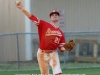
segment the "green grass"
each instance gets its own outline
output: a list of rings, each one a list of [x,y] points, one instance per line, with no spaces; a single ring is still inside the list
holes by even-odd
[[[62,70],[63,72],[63,74],[70,75],[76,75],[74,74],[81,75],[83,74],[88,75],[100,75],[100,68],[100,63],[89,63],[81,62],[77,63],[71,62],[67,62],[64,66],[64,63],[61,63],[61,68],[68,68],[66,70]],[[0,64],[0,75],[30,75],[34,74],[32,75],[39,74],[40,74],[40,71],[39,70],[35,70],[35,69],[39,69],[38,63],[34,62],[36,63],[31,62],[29,63],[21,63],[20,66],[20,70],[19,68],[20,71],[16,71],[17,70],[18,70],[18,64],[17,63],[9,64]],[[99,68],[89,68],[91,67],[99,67]],[[74,69],[76,68],[85,68],[83,69]],[[52,74],[52,72],[50,69],[50,74]],[[16,70],[14,71],[11,70]],[[24,71],[21,70],[26,70]]]
[[[90,63],[85,62],[87,63],[83,62],[78,63],[72,62],[67,62],[66,64],[62,63],[60,63],[62,69],[63,68],[67,68],[65,67],[70,68],[74,68],[81,67],[79,68],[88,67],[100,67],[100,63],[92,63],[88,62]],[[29,69],[33,69],[31,70],[38,69],[39,69],[38,63],[34,62],[36,63],[31,62],[29,63],[20,63],[20,69],[23,69],[21,70],[26,69],[26,70]],[[0,70],[6,70],[4,71],[9,70],[18,70],[18,64],[16,63],[12,63],[14,64],[0,64]]]
[[[76,74],[81,75],[83,74],[88,75],[100,75],[100,68],[89,68],[85,69],[86,68],[82,69],[70,69],[62,70],[63,72],[63,74],[69,75],[67,74],[74,75]],[[32,70],[34,71],[30,70],[32,71],[4,71],[0,72],[0,75],[31,75],[34,74],[32,75],[39,74],[40,74],[40,71],[38,70]],[[52,74],[52,71],[50,69],[50,74]]]

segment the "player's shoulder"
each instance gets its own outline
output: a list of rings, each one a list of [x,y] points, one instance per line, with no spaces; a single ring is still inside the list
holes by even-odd
[[[50,23],[44,20],[40,20],[40,22],[46,24],[46,25],[49,24],[50,24]]]
[[[59,31],[63,32],[62,31],[60,27],[59,28],[58,26]]]
[[[42,22],[47,23],[45,20],[39,20]]]
[[[64,34],[64,31],[59,28],[61,27],[58,28],[61,33]]]

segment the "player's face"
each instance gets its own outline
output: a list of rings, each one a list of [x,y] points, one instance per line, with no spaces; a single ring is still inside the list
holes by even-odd
[[[53,22],[58,22],[60,18],[61,17],[56,14],[52,14],[50,17],[50,20]]]

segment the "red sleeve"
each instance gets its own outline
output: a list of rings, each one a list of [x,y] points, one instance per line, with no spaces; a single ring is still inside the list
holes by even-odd
[[[28,18],[33,21],[36,25],[39,25],[40,21],[37,17],[32,14],[31,17]]]
[[[63,51],[61,49],[61,48],[65,43],[65,39],[64,34],[61,38],[61,40],[60,40],[58,48],[59,48],[62,53]]]

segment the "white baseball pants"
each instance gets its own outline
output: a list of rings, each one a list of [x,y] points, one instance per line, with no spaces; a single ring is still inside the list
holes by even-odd
[[[47,74],[45,75],[49,74],[49,64],[52,68],[53,72],[54,75],[60,73],[62,73],[60,66],[60,63],[58,53],[57,51],[54,51],[50,53],[48,53],[42,52],[39,48],[37,52],[37,56],[39,67],[42,75],[43,74]]]

